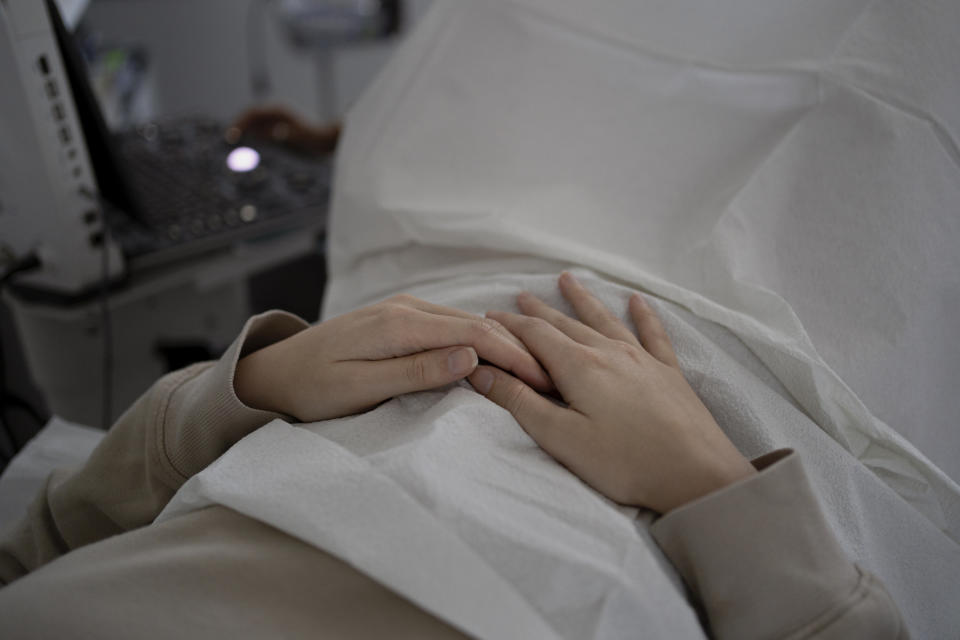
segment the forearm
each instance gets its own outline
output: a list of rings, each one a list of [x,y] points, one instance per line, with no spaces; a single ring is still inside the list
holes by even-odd
[[[307,327],[304,322],[288,314],[275,312],[251,318],[238,338],[219,361],[194,365],[161,378],[121,416],[82,468],[75,471],[53,473],[23,519],[5,540],[0,541],[0,584],[6,584],[69,551],[116,534],[149,524],[188,478],[206,467],[242,437],[279,415],[245,406],[234,393],[233,378],[238,358]]]
[[[782,638],[816,638],[822,640],[857,638],[902,640],[909,636],[897,609],[879,579],[856,566],[846,556],[822,514],[796,453],[781,450],[754,461],[761,473],[671,511],[652,525],[652,534],[702,604],[714,636],[719,639]]]

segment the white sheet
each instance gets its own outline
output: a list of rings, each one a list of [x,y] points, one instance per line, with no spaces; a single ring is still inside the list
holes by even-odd
[[[777,376],[819,425],[920,509],[951,496],[957,487],[899,434],[907,434],[956,477],[960,477],[960,397],[953,388],[960,377],[960,344],[954,328],[960,309],[960,186],[956,135],[960,122],[960,78],[956,72],[960,4],[945,2],[771,2],[767,0],[581,3],[528,0],[521,2],[440,2],[349,116],[339,157],[330,243],[330,277],[325,314],[337,314],[391,290],[401,290],[436,273],[462,273],[442,250],[481,249],[490,258],[524,255],[584,266],[663,297],[734,331]]]
[[[223,504],[336,555],[431,612],[478,638],[705,638],[676,573],[646,532],[649,515],[611,504],[538,449],[509,414],[463,385],[440,391],[403,396],[359,416],[298,426],[276,421],[243,440],[216,463],[184,485],[161,515],[160,520],[211,504]],[[667,302],[657,304],[689,380],[738,448],[750,457],[789,445],[800,452],[831,525],[849,556],[882,578],[916,638],[947,637],[960,626],[960,612],[953,604],[960,567],[960,546],[909,505],[811,420],[774,375],[729,331]],[[564,309],[553,275],[494,274],[450,279],[412,289],[415,296],[468,310],[514,309],[515,294],[526,288]],[[586,283],[625,320],[628,290],[579,270]]]
[[[44,427],[15,457],[0,476],[0,536],[4,535],[5,530],[20,520],[51,472],[56,469],[82,465],[89,455],[105,434],[103,430],[75,424],[54,416]]]

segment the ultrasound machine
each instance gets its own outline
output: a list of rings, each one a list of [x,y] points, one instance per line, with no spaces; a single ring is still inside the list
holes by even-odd
[[[112,134],[95,98],[84,61],[64,19],[77,18],[65,0],[0,0],[0,292],[13,320],[30,376],[43,391],[49,409],[59,416],[86,424],[109,425],[112,407],[129,405],[151,382],[171,367],[165,355],[171,347],[201,345],[212,354],[228,345],[251,310],[248,278],[319,252],[325,228],[331,176],[331,159],[305,156],[270,142],[225,139],[225,124],[201,117],[162,119]]]
[[[202,118],[182,118],[150,122],[117,134],[110,133],[90,85],[85,64],[54,0],[1,0],[0,11],[0,261],[6,266],[29,258],[36,268],[18,275],[14,282],[20,295],[53,299],[87,298],[107,281],[120,282],[134,275],[226,249],[241,243],[294,231],[323,233],[329,196],[330,160],[303,156],[289,149],[261,141],[226,141],[222,123]]]

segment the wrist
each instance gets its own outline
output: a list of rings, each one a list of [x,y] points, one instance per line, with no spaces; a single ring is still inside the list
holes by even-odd
[[[270,346],[242,357],[238,362],[235,370],[233,383],[234,391],[241,402],[249,408],[278,413],[284,413],[282,399],[278,397],[276,381],[279,370],[272,365],[272,354]]]
[[[695,471],[689,471],[685,473],[685,478],[674,485],[679,489],[667,495],[656,510],[665,515],[670,512],[689,503],[719,491],[735,483],[754,475],[758,472],[749,461],[737,451],[721,459],[713,459],[709,463],[698,465]]]

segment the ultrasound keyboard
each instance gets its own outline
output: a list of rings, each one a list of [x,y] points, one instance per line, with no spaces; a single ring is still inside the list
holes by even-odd
[[[330,194],[331,164],[329,158],[308,157],[286,148],[260,141],[240,142],[255,150],[259,160],[256,166],[244,171],[231,170],[226,159],[238,146],[223,139],[224,125],[205,119],[188,119],[146,124],[119,135],[115,142],[123,173],[136,205],[133,212],[113,212],[109,217],[111,230],[132,265],[154,264],[231,245],[235,242],[297,228],[323,229]]]

